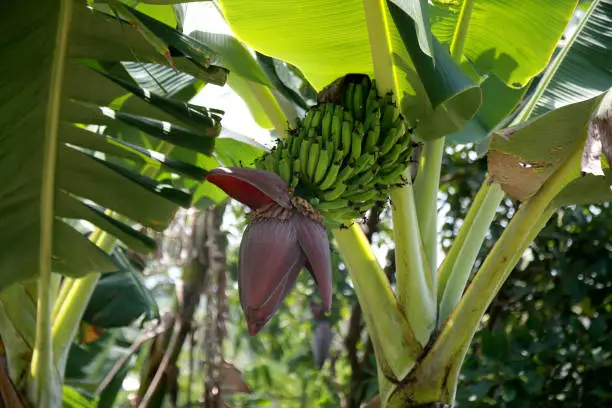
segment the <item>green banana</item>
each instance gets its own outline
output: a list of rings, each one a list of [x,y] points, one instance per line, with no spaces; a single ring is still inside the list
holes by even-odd
[[[347,185],[343,183],[339,183],[332,189],[324,193],[320,196],[323,201],[333,201],[337,199],[346,191],[347,187]]]
[[[401,132],[401,128],[394,127],[388,130],[385,135],[384,139],[380,145],[380,152],[382,156],[388,153],[397,141],[402,135]]]
[[[318,163],[317,162],[313,180],[315,184],[319,184],[323,179],[327,172],[330,163],[329,150],[324,148],[319,151]]]
[[[340,164],[333,163],[330,167],[325,176],[321,181],[318,187],[322,190],[326,190],[330,188],[334,183],[336,181],[340,168]]]
[[[352,107],[354,116],[357,120],[362,120],[364,115],[363,96],[363,88],[361,84],[356,84],[353,97],[353,103]]]
[[[339,149],[341,144],[342,122],[342,118],[343,114],[341,109],[337,109],[334,114],[332,118],[331,129],[330,131],[331,135],[331,144],[334,149]]]
[[[414,152],[414,148],[412,145],[404,151],[400,156],[396,162],[405,166],[409,165],[412,161],[413,160],[412,156]]]
[[[351,82],[346,86],[344,96],[345,96],[344,105],[349,109],[347,110],[352,110],[353,108],[353,100],[354,96],[355,84]]]
[[[321,202],[316,206],[321,210],[335,210],[340,209],[347,208],[349,204],[347,200],[341,200],[335,199],[332,201],[325,201]]]
[[[405,151],[408,147],[404,145],[402,145],[398,143],[394,145],[392,149],[384,156],[383,156],[385,161],[388,162],[395,163],[398,159],[399,158],[401,153]]]
[[[301,163],[301,174],[304,176],[308,175],[307,174],[308,160],[310,145],[313,142],[310,140],[303,140],[300,147],[299,159]]]
[[[340,149],[339,149],[334,152],[333,161],[335,163],[341,164],[344,159],[345,155],[346,157],[346,153],[344,150]]]
[[[284,181],[288,184],[291,182],[292,176],[291,168],[291,164],[289,160],[285,158],[282,158],[278,163],[278,173]]]
[[[305,138],[307,134],[307,130],[304,128],[302,128],[299,133],[297,137],[296,136],[291,146],[291,156],[296,158],[299,154],[299,150],[301,145],[301,143]]]
[[[366,115],[363,124],[365,131],[370,130],[373,125],[374,120],[374,116],[378,116],[380,119],[380,113],[378,109],[378,102],[374,101],[371,105],[366,112]]]
[[[355,193],[342,195],[342,198],[348,200],[353,203],[359,203],[364,201],[368,201],[374,199],[380,193],[375,189],[370,189],[363,191],[359,191]]]
[[[316,128],[313,127],[308,130],[307,138],[306,139],[312,140],[316,138],[317,132]]]
[[[264,160],[264,169],[270,171],[274,171],[274,166],[275,168],[273,156],[271,155],[267,155]]]
[[[297,137],[299,131],[297,130],[296,129],[295,133],[291,133],[286,140],[285,147],[285,152],[288,156],[290,152],[291,152],[293,144]]]
[[[399,115],[399,111],[394,104],[387,104],[382,114],[381,123],[383,129],[387,129],[391,127],[394,122],[395,122]]]
[[[319,111],[316,111],[313,117],[311,125],[311,128],[316,129],[321,125],[322,120],[323,116],[323,112],[321,110],[317,110]]]
[[[290,154],[290,150],[289,143],[286,143],[286,147],[282,150],[281,155],[281,159],[287,159],[291,161],[292,158]]]
[[[372,130],[368,131],[367,135],[364,142],[363,150],[367,153],[367,152],[371,152],[376,146],[379,138],[380,130],[380,126],[377,127]]]
[[[361,172],[364,169],[372,165],[376,159],[376,155],[369,153],[367,154],[362,155],[355,161],[354,168],[354,173],[357,174]]]
[[[349,107],[347,105],[347,109],[345,111],[344,109],[343,118],[344,121],[348,121],[352,123],[354,120],[354,118],[352,113]]]
[[[357,209],[360,213],[364,213],[371,209],[375,204],[380,202],[384,203],[386,201],[386,197],[378,197],[378,199],[376,199],[370,200],[356,207]]]
[[[355,160],[356,160],[361,156],[362,138],[363,140],[362,134],[356,131],[353,131],[352,134],[351,149],[351,153],[350,157]]]
[[[400,144],[407,147],[410,147],[411,143],[411,133],[407,131],[405,131],[402,137],[398,140],[398,144]]]
[[[310,128],[314,114],[316,110],[316,107],[314,107],[310,110],[309,110],[305,117],[303,121],[303,128],[301,128],[307,130]]]
[[[281,159],[282,149],[282,141],[278,141],[276,146],[273,148],[271,152],[273,157],[275,161],[279,161]]]
[[[298,158],[297,158],[293,160],[292,165],[292,171],[293,177],[299,177],[299,176],[301,173],[301,160]]]
[[[333,108],[329,109],[327,109],[324,116],[323,115],[322,124],[321,134],[324,140],[329,140],[331,133],[331,127],[332,119],[334,116],[333,112]]]
[[[350,210],[350,206],[349,209],[343,209],[325,210],[324,212],[327,218],[334,220],[339,220],[343,221],[350,222],[361,217],[361,214],[355,210],[351,209]]]
[[[338,175],[335,182],[339,183],[343,182],[349,178],[353,173],[354,171],[354,167],[350,165],[347,165],[343,168],[342,168]]]
[[[406,170],[406,166],[400,165],[386,172],[379,174],[377,178],[377,182],[383,184],[387,185],[396,181],[402,174]]]
[[[294,189],[298,186],[299,182],[299,176],[296,174],[294,174],[291,181],[290,188]]]
[[[349,153],[351,148],[352,132],[352,122],[346,121],[345,120],[342,124],[342,128],[341,141],[342,141],[341,148],[343,150],[348,154]]]
[[[360,186],[364,186],[366,185],[373,180],[377,172],[378,171],[371,170],[367,170],[357,175],[356,176],[349,179],[347,183],[353,185]]]
[[[314,140],[309,147],[308,159],[306,171],[306,176],[308,180],[313,181],[315,171],[319,157],[319,153],[321,148],[319,144]]]
[[[372,106],[374,102],[377,102],[377,94],[376,89],[373,85],[370,89],[367,96],[365,105],[367,113],[372,111]]]

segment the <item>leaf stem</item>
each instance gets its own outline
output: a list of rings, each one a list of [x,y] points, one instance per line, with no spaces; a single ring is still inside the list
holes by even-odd
[[[420,344],[424,346],[429,340],[430,335],[435,326],[436,314],[436,305],[432,290],[433,282],[427,278],[432,277],[425,265],[418,229],[416,208],[412,186],[410,184],[401,188],[393,190],[391,194],[392,210],[392,217],[394,229],[397,291],[398,302]]]
[[[489,304],[498,292],[522,254],[543,225],[554,211],[549,208],[549,204],[570,180],[571,175],[580,161],[581,149],[576,149],[560,168],[551,176],[531,199],[523,203],[487,257],[460,301],[443,327],[438,338],[430,351],[421,363],[428,371],[445,373],[458,357],[463,358],[481,319]],[[423,378],[423,382],[431,380]]]
[[[81,319],[100,276],[100,273],[91,273],[81,278],[65,278],[71,281],[69,291],[58,312],[52,328],[52,337],[54,362],[60,375],[63,376],[65,370],[65,366],[70,346],[79,326]]]
[[[52,312],[52,321],[55,321],[63,303],[70,292],[74,279],[66,277],[64,278],[60,287],[59,293],[54,304]]]
[[[484,181],[473,202],[461,228],[450,250],[439,269],[439,297],[440,307],[438,324],[440,325],[446,320],[461,297],[471,273],[480,249],[501,201],[505,195],[499,184],[491,184],[487,177]]]
[[[72,12],[72,0],[60,0],[59,5],[56,33],[50,73],[48,101],[45,121],[43,146],[40,203],[40,241],[37,315],[35,344],[29,374],[29,388],[30,400],[37,406],[53,408],[61,406],[61,393],[53,365],[51,337],[51,316],[53,296],[52,291],[52,261],[54,210],[55,176],[58,136],[62,95],[62,89],[69,31]]]
[[[445,137],[440,138],[430,141],[424,143],[423,150],[420,166],[414,186],[416,201],[416,210],[419,222],[419,227],[422,232],[422,236],[425,253],[432,271],[432,279],[435,283],[437,279],[435,272],[437,265],[437,251],[438,247],[437,238],[437,209],[439,184],[441,169],[441,165],[445,144]],[[433,292],[434,299],[437,295],[435,289]],[[437,288],[436,284],[433,289]]]
[[[435,325],[436,309],[432,291],[433,285],[428,285],[428,280],[432,277],[426,272],[421,246],[421,238],[414,199],[413,187],[411,183],[393,190],[391,194],[395,244],[397,287],[399,308],[405,315],[412,331],[421,345],[425,345],[429,341],[429,337]],[[372,59],[378,89],[381,94],[392,92],[396,95],[400,95],[393,68],[391,47],[386,10],[386,0],[363,0],[370,43]],[[407,179],[411,179],[412,175],[408,174]]]
[[[59,307],[56,317],[53,322],[52,334],[53,344],[54,362],[60,375],[63,376],[66,362],[69,350],[83,315],[95,288],[100,276],[100,273],[92,273],[80,278],[66,278],[65,284],[69,289],[63,301]],[[116,242],[116,238],[97,228],[92,235],[92,241],[105,252],[110,253]]]
[[[406,320],[398,308],[397,303],[387,278],[379,264],[365,235],[359,225],[353,224],[350,228],[333,230],[338,247],[342,254],[357,294],[374,348],[378,363],[386,376],[397,379],[404,378],[414,365],[417,357],[423,350],[415,338]]]

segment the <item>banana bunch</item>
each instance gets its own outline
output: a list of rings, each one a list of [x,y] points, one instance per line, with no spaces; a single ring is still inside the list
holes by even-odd
[[[288,137],[278,142],[271,152],[263,156],[254,163],[257,168],[274,172],[280,175],[295,193],[307,199],[331,223],[346,225],[361,217],[377,202],[386,202],[392,187],[406,183],[402,176],[413,159],[413,149],[418,145],[412,141],[412,130],[408,128],[392,94],[378,95],[375,84],[368,76],[351,74],[336,81],[319,94],[319,104],[311,108],[303,119],[298,121],[297,126],[289,131]]]

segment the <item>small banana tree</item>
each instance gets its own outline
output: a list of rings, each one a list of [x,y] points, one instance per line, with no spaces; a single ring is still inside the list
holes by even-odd
[[[259,169],[221,168],[210,172],[206,178],[252,209],[240,251],[239,274],[241,303],[252,335],[264,327],[305,265],[315,279],[327,308],[332,300],[327,228],[345,261],[358,296],[377,359],[380,395],[383,407],[452,406],[462,362],[483,314],[528,246],[559,206],[610,201],[608,143],[612,135],[612,69],[610,56],[612,1],[602,0],[586,3],[581,23],[555,54],[556,47],[578,3],[570,0],[553,2],[524,1],[518,9],[513,1],[467,0],[456,2],[406,0],[302,1],[270,1],[220,0],[220,8],[236,36],[258,52],[296,65],[319,92],[318,103],[302,118],[289,117],[276,147],[253,164]],[[487,147],[488,173],[451,249],[437,266],[437,195],[444,145],[460,142]],[[391,202],[396,250],[396,283],[391,287],[360,227],[352,222],[389,196]],[[507,195],[523,203],[485,260],[478,266],[475,260],[500,203]]]

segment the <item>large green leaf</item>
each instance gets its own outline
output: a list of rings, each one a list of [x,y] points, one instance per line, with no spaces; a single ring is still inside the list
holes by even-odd
[[[612,0],[594,0],[587,10],[586,14],[574,35],[568,39],[567,43],[550,68],[553,72],[549,83],[540,96],[532,115],[537,116],[556,108],[594,97],[612,87],[612,60],[610,53],[612,46]]]
[[[357,0],[334,2],[319,0],[304,2],[297,0],[279,2],[270,0],[254,2],[243,0],[222,0],[221,7],[224,15],[237,37],[262,54],[281,59],[298,67],[315,88],[319,90],[339,77],[348,73],[358,73],[373,74],[371,51],[362,2]],[[480,102],[479,92],[469,81],[457,80],[463,74],[460,69],[448,56],[447,52],[430,37],[425,2],[416,1],[397,1],[390,3],[396,11],[393,19],[388,13],[389,32],[401,93],[402,110],[410,121],[418,122],[424,131],[419,134],[423,137],[429,139],[441,136],[449,131],[454,132],[461,130],[464,124],[476,111]],[[408,39],[413,46],[408,52],[402,38]],[[451,79],[433,85],[440,76]],[[431,63],[430,55],[434,55],[435,64]],[[464,97],[463,92],[470,94]]]
[[[190,205],[191,196],[186,192],[157,182],[131,169],[109,161],[87,142],[86,136],[95,138],[99,135],[82,135],[81,143],[72,139],[68,145],[63,131],[74,128],[75,121],[83,125],[91,124],[85,113],[96,118],[109,105],[129,94],[140,103],[131,106],[130,126],[149,124],[147,131],[163,138],[164,123],[176,122],[182,125],[170,129],[198,129],[199,135],[181,134],[182,140],[201,140],[203,135],[212,140],[219,131],[218,118],[205,109],[190,107],[140,90],[127,73],[117,74],[121,61],[151,61],[169,63],[139,32],[137,28],[113,17],[88,8],[84,2],[75,0],[72,4],[72,17],[69,29],[65,70],[54,76],[56,89],[61,87],[61,92],[51,91],[51,65],[58,52],[55,41],[58,24],[59,2],[8,3],[0,17],[0,37],[4,39],[0,52],[0,59],[11,62],[0,67],[0,104],[3,108],[0,118],[0,172],[5,175],[0,188],[0,290],[15,282],[36,276],[40,262],[41,222],[50,220],[41,217],[41,194],[43,183],[43,157],[50,157],[50,146],[44,142],[56,126],[59,135],[54,169],[56,197],[53,215],[57,217],[89,219],[140,250],[150,247],[150,242],[116,219],[105,217],[100,211],[111,210],[147,227],[162,230],[167,226],[179,205]],[[77,277],[90,272],[108,272],[116,270],[117,266],[106,254],[60,218],[56,218],[53,224],[53,271]],[[185,38],[154,20],[150,24],[163,32],[166,44],[183,45],[184,52],[174,50],[176,67],[185,66],[199,78],[211,78],[208,67],[196,62],[197,53],[187,47]],[[90,200],[103,207],[96,212],[81,206]],[[138,151],[134,146],[115,144],[115,149]],[[46,109],[61,104],[59,116]],[[104,63],[95,63],[98,58],[104,59]]]
[[[475,64],[481,73],[493,72],[508,85],[519,88],[525,86],[531,79],[545,68],[577,4],[577,0],[524,0],[519,3],[511,0],[475,1],[465,42],[464,56]],[[458,2],[434,0],[430,10],[432,30],[435,36],[443,43],[450,44],[459,16]]]

